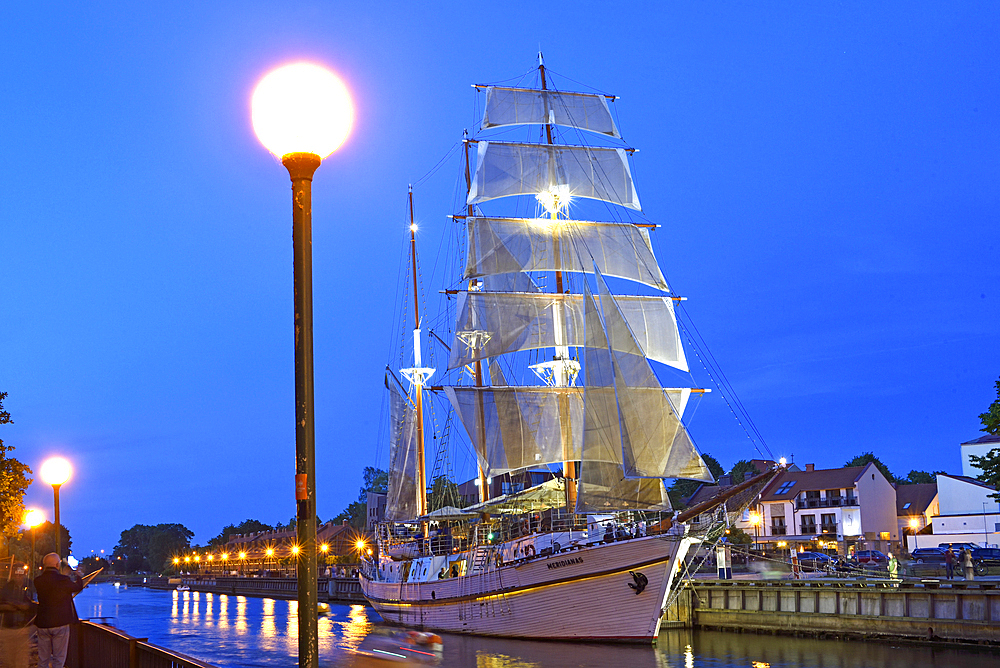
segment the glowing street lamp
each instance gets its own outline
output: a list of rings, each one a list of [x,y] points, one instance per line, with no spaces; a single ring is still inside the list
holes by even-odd
[[[316,533],[314,394],[313,373],[311,186],[313,174],[323,160],[343,144],[350,132],[354,113],[350,94],[337,76],[322,66],[301,62],[280,67],[267,74],[257,85],[251,101],[253,128],[259,140],[287,168],[292,184],[296,434],[296,468],[297,536],[299,544],[309,556],[315,553]],[[316,559],[297,558],[299,667],[318,667],[317,574]]]
[[[35,570],[35,556],[36,534],[36,528],[46,520],[44,514],[41,510],[32,508],[26,511],[24,519],[24,524],[30,528],[31,532],[31,550],[30,573],[33,579]]]
[[[53,457],[43,462],[40,471],[41,478],[48,484],[52,485],[54,494],[54,528],[56,553],[62,558],[60,509],[59,500],[59,488],[68,481],[72,474],[72,465],[63,457]]]

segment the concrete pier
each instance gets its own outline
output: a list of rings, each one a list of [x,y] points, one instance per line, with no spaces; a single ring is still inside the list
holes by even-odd
[[[690,582],[684,587],[689,597],[680,596],[667,612],[666,621],[687,623],[697,628],[852,637],[902,638],[915,640],[965,642],[1000,645],[1000,588],[996,582],[970,583],[910,582],[870,581],[786,581]]]

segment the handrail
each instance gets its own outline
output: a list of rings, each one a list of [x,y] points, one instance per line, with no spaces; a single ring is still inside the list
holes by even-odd
[[[70,668],[141,668],[217,668],[210,664],[177,652],[171,651],[149,643],[147,638],[135,638],[120,630],[107,626],[82,620],[79,624],[71,625],[71,636],[66,666]]]

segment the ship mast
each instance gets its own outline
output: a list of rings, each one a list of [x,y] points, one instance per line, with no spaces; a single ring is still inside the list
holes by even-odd
[[[554,387],[567,387],[573,383],[579,364],[570,359],[568,346],[560,345],[566,341],[566,331],[563,316],[562,303],[557,301],[553,305],[553,328],[556,339],[555,356],[551,362],[535,365],[534,369],[541,377],[548,378]],[[566,485],[566,502],[569,509],[575,508],[577,492],[576,485],[576,466],[571,453],[572,439],[568,394],[562,393],[559,397],[560,435],[564,460],[563,465],[563,473]],[[555,267],[555,292],[561,296],[564,292],[561,265],[561,252],[558,231],[558,213],[564,202],[560,202],[560,197],[564,194],[555,190],[548,195],[553,199],[549,212],[551,220],[552,238],[552,250]],[[542,91],[547,89],[542,53],[539,52],[539,71]],[[553,146],[552,123],[545,123],[546,143]],[[550,159],[550,186],[556,186],[555,167]],[[547,98],[543,96],[546,105],[545,110],[546,120],[553,120],[548,104]]]
[[[479,452],[485,452],[485,409],[482,393],[478,393],[477,406],[479,422],[484,428],[480,430],[480,444]],[[488,487],[489,482],[481,463],[478,468],[479,503],[489,500],[490,496]],[[467,186],[467,200],[471,190],[471,173],[470,169],[468,132],[466,130],[464,140],[465,174]],[[476,387],[482,387],[483,385],[481,361],[477,359],[474,364],[474,378]],[[475,279],[470,279],[468,286],[470,291],[478,289],[478,284]],[[485,341],[477,337],[472,339],[472,345],[485,345]],[[467,203],[467,215],[470,217],[474,215],[474,206]]]
[[[413,208],[412,186],[409,186],[408,199],[411,238],[410,242],[414,305],[414,328],[413,332],[414,368],[401,369],[401,373],[409,380],[412,386],[416,418],[417,468],[416,493],[417,508],[416,513],[418,517],[427,514],[426,478],[424,444],[424,429],[422,403],[422,387],[436,370],[422,366],[421,349],[421,329],[419,307],[419,295],[417,279],[417,262],[415,238],[416,226],[414,219]]]

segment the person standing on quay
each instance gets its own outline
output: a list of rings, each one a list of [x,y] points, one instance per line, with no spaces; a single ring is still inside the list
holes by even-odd
[[[950,545],[945,554],[945,563],[946,569],[947,579],[951,580],[954,576],[955,554]]]
[[[889,577],[894,580],[898,578],[898,561],[891,551],[888,555],[888,562],[887,566]]]
[[[57,553],[49,553],[42,559],[43,571],[34,581],[39,607],[36,621],[38,640],[39,668],[64,668],[70,636],[70,624],[77,623],[78,619],[73,601],[73,595],[83,589],[83,583],[59,572],[60,559]]]
[[[971,551],[967,548],[963,548],[961,552],[961,563],[963,567],[965,580],[969,581],[974,580],[973,564],[971,555]]]

